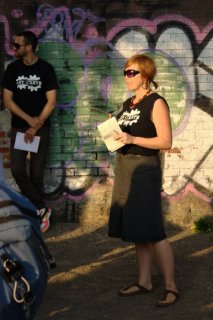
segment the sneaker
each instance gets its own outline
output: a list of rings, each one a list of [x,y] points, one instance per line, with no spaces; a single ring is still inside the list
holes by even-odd
[[[51,209],[49,208],[42,208],[41,210],[40,208],[38,215],[40,216],[41,222],[40,228],[43,233],[47,231],[49,229],[50,223],[49,219],[51,215]]]

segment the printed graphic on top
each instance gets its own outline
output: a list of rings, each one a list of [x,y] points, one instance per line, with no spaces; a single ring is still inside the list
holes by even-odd
[[[32,91],[30,92],[37,91],[41,88],[42,83],[39,76],[33,75],[29,75],[29,77],[24,76],[20,76],[16,79],[17,87],[18,89],[23,90],[21,89]]]
[[[136,109],[134,109],[129,112],[127,111],[123,113],[121,117],[120,117],[118,121],[119,125],[123,125],[127,127],[128,126],[132,126],[133,123],[137,123],[140,117],[140,110]]]

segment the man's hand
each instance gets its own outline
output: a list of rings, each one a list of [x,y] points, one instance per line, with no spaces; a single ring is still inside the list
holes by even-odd
[[[41,128],[43,124],[43,122],[38,118],[40,117],[30,117],[29,121],[28,122],[28,123],[31,127],[36,129],[37,130]]]
[[[26,143],[32,143],[35,135],[36,135],[37,130],[35,128],[31,127],[29,128],[25,131],[24,139]]]
[[[32,117],[21,109],[14,101],[13,98],[13,92],[4,88],[3,89],[3,102],[4,106],[8,109],[14,114],[18,117],[22,119],[28,123],[30,127],[32,127],[38,130],[39,129],[40,129],[43,124],[43,118],[38,117]]]

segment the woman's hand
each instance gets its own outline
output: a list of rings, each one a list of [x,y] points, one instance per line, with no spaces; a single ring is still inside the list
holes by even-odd
[[[121,132],[123,133],[116,134],[114,137],[114,139],[123,143],[124,144],[134,144],[135,137],[125,132]]]

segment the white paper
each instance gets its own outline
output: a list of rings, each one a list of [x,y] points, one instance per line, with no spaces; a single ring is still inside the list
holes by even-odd
[[[100,133],[102,138],[106,145],[109,151],[113,152],[125,145],[119,141],[114,140],[114,136],[117,134],[122,132],[122,131],[115,117],[113,117],[103,122],[99,125],[97,127]]]
[[[26,143],[24,140],[24,136],[25,134],[21,132],[17,132],[15,142],[14,149],[25,150],[23,151],[28,151],[36,153],[38,152],[38,149],[40,141],[40,137],[38,136],[34,136],[34,138],[32,142],[30,143]]]

